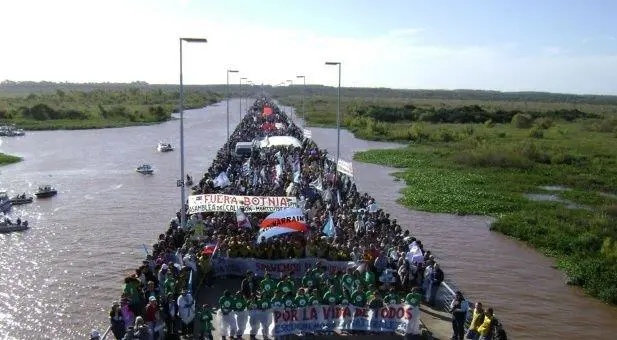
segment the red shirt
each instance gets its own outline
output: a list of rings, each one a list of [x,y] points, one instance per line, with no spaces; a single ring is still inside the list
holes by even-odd
[[[157,305],[152,303],[148,303],[146,307],[146,311],[144,319],[145,322],[151,322],[156,320],[156,312],[158,311],[158,307]]]

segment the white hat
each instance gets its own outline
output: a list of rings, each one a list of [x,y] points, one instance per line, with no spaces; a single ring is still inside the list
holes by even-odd
[[[95,338],[100,337],[100,332],[98,330],[94,329],[92,329],[90,336],[91,338]]]

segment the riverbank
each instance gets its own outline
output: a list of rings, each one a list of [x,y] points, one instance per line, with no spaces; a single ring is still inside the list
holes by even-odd
[[[407,185],[399,202],[415,210],[466,215],[486,215],[496,217],[492,229],[530,244],[545,254],[556,258],[556,266],[566,272],[568,284],[579,285],[589,294],[611,304],[617,304],[617,231],[614,226],[617,221],[617,120],[614,116],[617,106],[610,105],[527,102],[468,102],[453,101],[431,106],[426,99],[400,100],[378,98],[361,101],[351,98],[341,105],[343,125],[359,139],[402,142],[413,145],[400,149],[367,151],[356,155],[355,160],[401,168],[398,178],[404,179]],[[306,104],[308,121],[317,121],[319,125],[332,125],[336,116],[336,98],[317,98]],[[281,101],[295,104],[294,99]]]
[[[617,304],[617,228],[617,198],[614,194],[617,190],[617,139],[612,132],[602,132],[583,121],[554,123],[544,128],[538,126],[527,129],[517,128],[510,124],[454,124],[412,125],[418,140],[415,144],[400,149],[367,151],[356,154],[355,160],[402,168],[396,176],[405,180],[407,187],[403,190],[400,202],[409,208],[432,212],[490,215],[496,217],[492,229],[526,242],[548,255],[556,258],[558,267],[567,273],[569,284],[579,285],[589,294],[611,304]]]
[[[129,88],[121,90],[96,90],[88,92],[82,91],[65,92],[60,89],[53,93],[32,94],[25,96],[0,97],[0,124],[13,125],[26,130],[69,130],[111,128],[155,124],[172,120],[172,113],[177,111],[179,96],[177,92],[148,89]],[[185,109],[200,108],[220,101],[222,97],[218,94],[206,91],[188,91],[185,95]]]
[[[143,121],[133,122],[125,120],[106,120],[100,119],[78,120],[59,120],[47,121],[25,120],[0,120],[0,125],[14,125],[25,130],[30,131],[64,130],[81,130],[92,129],[115,128],[150,125],[158,124],[166,122],[173,119],[170,117],[160,121],[153,122],[149,121]]]
[[[0,153],[0,166],[16,163],[22,161],[22,158],[17,156],[9,155],[2,153]]]

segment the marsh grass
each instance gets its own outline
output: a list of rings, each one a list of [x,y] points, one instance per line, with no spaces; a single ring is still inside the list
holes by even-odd
[[[136,88],[127,88],[123,90],[102,90],[65,92],[61,90],[49,93],[31,94],[24,96],[10,96],[0,97],[0,124],[14,124],[27,130],[76,129],[90,129],[141,125],[159,123],[172,119],[172,112],[177,111],[179,99],[179,94],[172,91],[152,90],[144,90]],[[217,102],[221,98],[218,94],[207,92],[188,91],[185,95],[185,109],[202,107]]]
[[[6,165],[14,163],[16,163],[22,160],[22,158],[17,156],[9,155],[2,153],[0,153],[0,166],[2,165]]]
[[[576,104],[559,102],[523,101],[487,101],[464,99],[437,99],[413,97],[405,98],[370,97],[341,96],[341,122],[344,127],[349,123],[350,109],[358,105],[371,104],[387,106],[400,106],[412,104],[420,109],[453,108],[476,105],[488,111],[496,111],[501,110],[527,112],[543,112],[559,110],[579,110],[608,117],[615,117],[617,113],[617,105],[607,105],[580,103]],[[307,124],[311,126],[334,126],[336,122],[337,99],[335,90],[331,96],[308,96],[305,101]],[[282,105],[293,106],[301,117],[302,114],[302,95],[286,95],[278,98]],[[601,129],[609,129],[608,124]],[[591,129],[599,127],[591,125]]]
[[[405,130],[412,134],[415,143],[400,149],[372,150],[356,154],[355,160],[403,168],[404,172],[401,176],[406,182],[401,203],[413,209],[435,212],[489,215],[497,217],[492,229],[529,243],[546,254],[557,258],[557,265],[569,275],[569,283],[582,286],[589,294],[609,303],[617,304],[617,247],[611,248],[617,241],[617,197],[600,194],[617,192],[617,140],[608,129],[589,129],[594,123],[602,127],[602,122],[579,121],[575,122],[554,121],[539,128],[538,121],[529,128],[518,128],[513,124],[424,124],[410,123],[392,124],[382,123],[389,139],[399,134],[395,131]],[[571,190],[549,191],[553,195],[591,209],[572,209],[559,202],[530,202],[524,195],[528,193],[547,193],[541,186],[562,185]],[[530,135],[531,129],[539,129],[544,133],[542,139]]]

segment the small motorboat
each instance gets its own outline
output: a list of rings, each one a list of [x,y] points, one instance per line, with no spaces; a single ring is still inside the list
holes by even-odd
[[[8,212],[11,208],[12,204],[10,199],[8,195],[5,191],[0,191],[0,213],[4,213]]]
[[[24,192],[23,194],[15,196],[14,197],[10,199],[11,204],[14,205],[21,205],[28,204],[33,202],[33,197],[31,196],[28,197]]]
[[[15,224],[10,219],[6,218],[3,219],[5,220],[0,221],[0,233],[7,233],[19,231],[24,231],[29,229],[27,220],[22,222],[19,218],[18,218]]]
[[[50,185],[42,185],[44,186],[39,186],[38,191],[34,195],[38,198],[47,198],[55,196],[57,194],[57,190]]]
[[[146,174],[150,175],[153,174],[154,171],[151,165],[147,164],[143,164],[136,168],[136,172],[146,175]]]
[[[157,151],[160,152],[169,152],[174,150],[171,144],[160,142],[159,142],[157,146]]]

